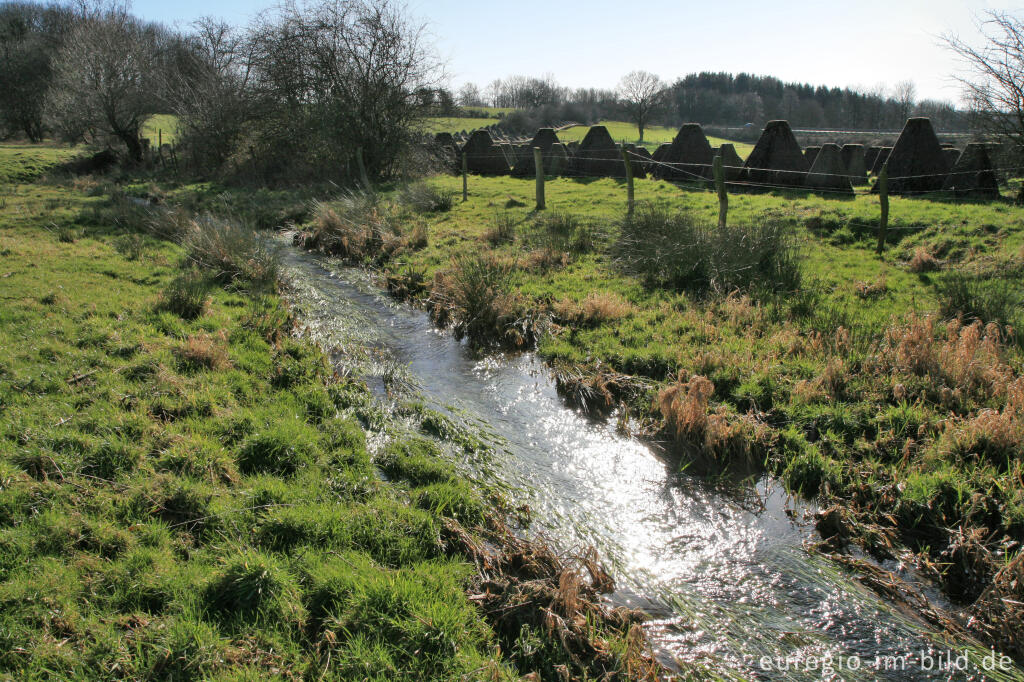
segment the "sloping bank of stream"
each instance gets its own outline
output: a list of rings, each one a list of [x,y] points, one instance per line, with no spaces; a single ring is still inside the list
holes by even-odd
[[[529,529],[565,551],[594,546],[616,581],[613,602],[641,609],[649,616],[645,631],[665,664],[701,665],[720,674],[766,679],[816,679],[838,675],[845,679],[1024,679],[1024,672],[970,642],[939,635],[911,609],[885,601],[839,565],[804,548],[813,531],[807,520],[813,506],[788,499],[780,487],[765,479],[752,488],[722,489],[678,472],[643,443],[618,435],[610,424],[591,421],[561,402],[547,367],[531,354],[479,356],[444,332],[435,329],[425,313],[387,298],[364,272],[327,257],[285,247],[282,256],[292,285],[291,302],[311,337],[327,349],[338,348],[339,371],[361,373],[386,401],[388,388],[398,387],[477,433],[489,447],[469,453],[460,448],[451,453],[467,476],[503,487],[516,503],[530,506],[533,522]]]

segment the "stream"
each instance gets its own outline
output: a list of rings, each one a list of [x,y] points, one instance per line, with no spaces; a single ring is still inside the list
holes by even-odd
[[[990,652],[968,642],[952,642],[933,635],[928,624],[861,585],[848,571],[805,549],[804,542],[814,537],[812,504],[788,498],[780,485],[767,479],[734,489],[686,475],[642,442],[617,434],[613,423],[594,421],[568,407],[558,396],[548,368],[531,353],[479,355],[432,324],[424,312],[391,300],[364,272],[333,259],[285,247],[280,251],[292,290],[289,297],[310,337],[333,353],[341,371],[354,373],[385,397],[382,378],[399,379],[428,406],[484,433],[492,448],[486,456],[459,456],[466,475],[503,487],[517,504],[528,504],[534,521],[529,529],[565,552],[594,546],[617,583],[612,602],[644,610],[650,618],[645,627],[659,659],[671,668],[702,666],[721,675],[753,679],[1024,679],[1021,669],[990,666]]]

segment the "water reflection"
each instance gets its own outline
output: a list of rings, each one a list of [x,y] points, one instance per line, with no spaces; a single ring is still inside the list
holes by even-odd
[[[595,423],[563,405],[544,366],[531,355],[477,357],[446,334],[434,329],[424,314],[386,299],[359,272],[322,258],[287,250],[286,258],[294,283],[294,300],[312,335],[327,347],[375,348],[370,366],[403,372],[431,406],[486,427],[498,447],[492,470],[474,470],[513,487],[534,512],[534,529],[566,549],[596,546],[617,581],[616,601],[645,609],[652,617],[648,630],[664,656],[728,667],[757,678],[820,679],[822,670],[761,670],[760,657],[857,657],[861,670],[843,669],[843,679],[951,677],[914,668],[889,673],[870,668],[876,657],[947,647],[934,642],[921,622],[889,605],[825,559],[807,553],[801,544],[810,535],[806,525],[796,522],[809,508],[789,501],[780,489],[765,480],[742,496],[711,488],[695,478],[680,474],[642,443],[621,436],[607,423]]]

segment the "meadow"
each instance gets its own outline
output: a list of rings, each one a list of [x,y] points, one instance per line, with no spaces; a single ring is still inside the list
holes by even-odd
[[[818,523],[829,552],[854,542],[881,558],[897,557],[915,563],[966,611],[976,632],[1020,653],[1020,612],[1007,613],[997,594],[1012,599],[1024,569],[1024,466],[1018,454],[1024,441],[1024,383],[1019,328],[1024,322],[1024,215],[1012,204],[955,202],[947,198],[892,198],[889,237],[882,257],[875,254],[878,198],[867,195],[841,200],[798,191],[730,195],[729,230],[716,229],[717,197],[709,191],[652,180],[636,181],[637,214],[625,219],[625,183],[609,179],[547,179],[547,210],[534,211],[534,180],[469,177],[469,201],[460,202],[461,178],[441,176],[393,196],[329,202],[305,226],[307,244],[380,269],[393,294],[424,304],[436,321],[481,346],[535,348],[551,365],[565,398],[593,414],[616,419],[620,428],[660,444],[688,471],[713,476],[777,475],[795,494],[817,499],[828,511]],[[375,240],[359,236],[369,227],[362,215],[373,215]]]
[[[635,124],[621,121],[601,121],[595,125],[604,125],[614,140],[619,143],[639,144],[638,130]],[[671,143],[678,132],[677,128],[659,126],[645,127],[643,145],[653,152],[660,144]],[[734,144],[736,150],[740,157],[745,159],[752,149],[754,145],[711,136],[706,137],[712,147],[719,146],[724,142]],[[564,142],[582,141],[590,126],[581,125],[558,132],[559,139]]]
[[[494,124],[497,120],[486,118],[435,117],[427,120],[427,130],[432,133],[441,132],[455,133],[464,130],[468,132],[478,128]],[[638,131],[635,124],[619,121],[601,121],[595,125],[605,125],[613,139],[620,143],[638,143]],[[660,144],[672,142],[679,129],[660,126],[646,127],[643,145],[653,152]],[[580,125],[558,131],[557,135],[562,142],[582,141],[590,126]],[[708,141],[713,146],[720,146],[723,142],[733,143],[739,156],[745,159],[754,146],[750,144],[709,136]]]
[[[176,142],[178,133],[178,122],[177,117],[172,114],[159,114],[149,117],[143,125],[141,131],[141,136],[150,139],[151,148],[155,148],[161,138],[164,144],[173,144]]]
[[[2,184],[0,235],[0,580],[0,675],[19,679],[123,677],[133,679],[517,679],[534,670],[548,678],[562,665],[579,675],[641,678],[652,675],[626,617],[610,616],[589,588],[563,589],[577,569],[502,530],[500,497],[463,481],[437,441],[422,427],[396,426],[362,384],[336,376],[322,350],[300,337],[279,288],[279,274],[272,248],[240,221],[185,212],[154,212],[107,180],[60,177],[25,181],[60,154],[44,146],[29,164],[21,146],[0,145],[0,167],[17,181]],[[493,610],[469,598],[479,590],[480,537],[507,552],[489,555]],[[513,563],[535,561],[528,594],[521,591]],[[588,654],[582,662],[558,643],[567,641]],[[556,637],[547,615],[554,612],[566,625]],[[367,447],[370,423],[382,447]],[[160,193],[144,182],[131,192]],[[415,406],[397,408],[429,416]]]

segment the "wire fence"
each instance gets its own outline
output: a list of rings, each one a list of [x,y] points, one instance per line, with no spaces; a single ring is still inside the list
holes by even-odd
[[[737,176],[725,181],[730,188],[798,190],[848,197],[877,194],[877,188],[867,185],[868,174],[837,173],[723,164],[722,168],[726,173]],[[667,162],[658,160],[625,148],[625,153],[633,163],[648,172],[655,168],[663,169],[663,180],[679,180],[678,175],[684,176],[683,180],[698,183],[711,183],[713,179],[710,174],[715,164],[689,161]],[[591,152],[585,151],[566,155],[563,160],[567,166],[556,174],[568,176],[588,176],[573,167],[574,163],[609,162],[618,163],[621,159],[619,150],[602,149]],[[1024,172],[1024,165],[993,168],[888,176],[889,182],[924,179],[944,179],[954,176],[975,176],[981,173],[1007,174]],[[518,151],[507,152],[499,150],[492,152],[466,152],[469,163],[493,159],[503,160],[511,170],[525,162],[532,172],[533,155],[521,155]],[[787,176],[804,179],[819,178],[824,181],[831,179],[850,182],[852,187],[840,189],[816,184],[794,183],[790,184],[750,179],[751,173],[768,175],[772,177]],[[949,189],[919,190],[902,188],[893,194],[920,196],[934,194],[949,195]],[[545,152],[545,164],[551,159],[550,152]]]
[[[1024,166],[1016,166],[898,175],[888,175],[888,161],[884,162],[874,186],[868,186],[868,174],[829,172],[724,164],[719,156],[712,163],[656,160],[649,154],[642,154],[625,146],[608,149],[578,149],[573,153],[566,149],[555,156],[549,150],[538,157],[540,150],[504,149],[496,145],[491,150],[479,152],[467,151],[462,152],[463,200],[467,200],[466,178],[470,159],[475,171],[499,174],[518,171],[524,175],[537,175],[537,210],[545,208],[544,177],[557,166],[563,166],[550,174],[571,177],[599,177],[608,173],[587,172],[587,163],[622,165],[622,175],[615,171],[611,176],[627,180],[627,212],[632,214],[634,203],[634,169],[641,170],[689,191],[716,192],[719,197],[719,225],[725,225],[728,211],[728,189],[802,191],[845,198],[874,195],[879,197],[880,215],[877,225],[848,220],[847,226],[878,231],[878,252],[883,251],[888,227],[890,183],[926,179],[939,181],[940,189],[916,189],[900,187],[892,194],[922,198],[933,195],[949,196],[956,193],[945,187],[950,177],[1001,173],[1021,173]],[[479,170],[480,161],[502,160],[486,171]],[[924,228],[910,225],[893,227],[893,231],[919,230]],[[785,176],[792,176],[795,182],[785,183]]]

